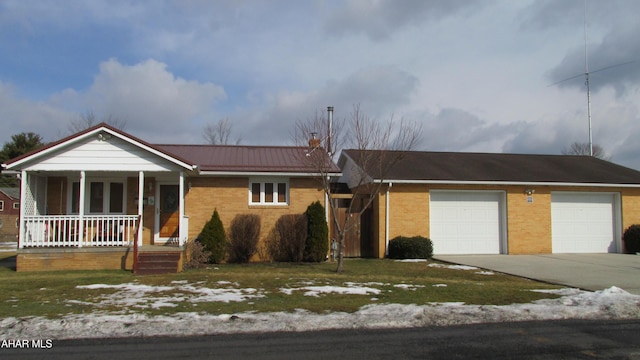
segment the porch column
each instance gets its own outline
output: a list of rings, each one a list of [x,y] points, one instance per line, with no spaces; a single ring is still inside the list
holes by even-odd
[[[20,223],[18,243],[18,248],[21,249],[24,247],[24,243],[26,234],[26,223],[25,219],[26,207],[25,205],[27,197],[26,196],[26,190],[28,185],[27,180],[27,172],[22,169],[21,174],[20,203],[21,201],[20,208]]]
[[[140,170],[139,174],[138,197],[138,213],[139,217],[138,232],[136,241],[138,242],[138,246],[142,246],[143,240],[143,221],[144,215],[143,217],[144,199],[144,172]]]
[[[78,211],[79,215],[79,226],[80,230],[78,236],[79,242],[78,247],[82,247],[84,240],[84,235],[85,237],[84,231],[85,225],[84,227],[85,204],[86,179],[86,174],[83,169],[80,173],[80,179],[79,186],[80,184],[79,205]]]
[[[185,239],[187,235],[187,230],[185,224],[186,223],[185,218],[185,193],[184,182],[185,180],[183,171],[180,171],[179,176],[179,237],[178,241],[179,241],[178,245],[183,246]]]

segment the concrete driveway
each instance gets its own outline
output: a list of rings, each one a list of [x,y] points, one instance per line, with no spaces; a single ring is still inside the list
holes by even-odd
[[[630,293],[640,295],[640,256],[634,255],[609,253],[607,254],[554,254],[532,255],[436,255],[434,259],[446,262],[477,267],[485,269],[551,283],[593,291],[605,289],[614,286],[621,288]]]

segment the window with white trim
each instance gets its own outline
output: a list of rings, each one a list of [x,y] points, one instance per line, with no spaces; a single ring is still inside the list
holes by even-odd
[[[125,183],[122,181],[94,181],[90,180],[87,184],[87,190],[85,202],[85,208],[88,213],[99,214],[121,214],[125,213]],[[71,213],[79,213],[80,182],[73,182],[71,189]]]
[[[0,211],[3,211],[4,209],[4,201],[0,201]]]
[[[272,179],[266,180],[254,179],[250,179],[249,190],[249,205],[288,205],[289,201],[289,184],[288,179]]]

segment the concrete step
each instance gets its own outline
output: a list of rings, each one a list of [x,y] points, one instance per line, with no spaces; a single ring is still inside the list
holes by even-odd
[[[138,254],[138,259],[135,274],[139,275],[154,274],[177,273],[181,255],[179,252],[146,252]]]

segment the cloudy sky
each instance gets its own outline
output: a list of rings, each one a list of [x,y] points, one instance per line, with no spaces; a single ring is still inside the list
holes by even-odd
[[[126,132],[152,143],[204,143],[202,128],[226,117],[233,123],[233,137],[248,145],[292,145],[291,130],[297,120],[307,119],[333,105],[336,121],[348,116],[355,103],[368,115],[381,121],[400,118],[420,123],[424,132],[421,150],[558,154],[574,141],[589,142],[585,69],[584,0],[439,0],[393,1],[389,0],[151,1],[74,1],[0,0],[0,143],[5,144],[14,133],[36,132],[49,142],[69,134],[69,125],[90,111],[100,118],[119,118]],[[601,145],[613,161],[640,170],[640,60],[639,0],[588,1],[587,41],[594,143]],[[580,74],[577,78],[550,85]]]

